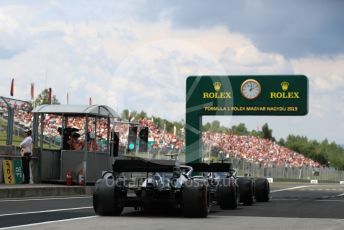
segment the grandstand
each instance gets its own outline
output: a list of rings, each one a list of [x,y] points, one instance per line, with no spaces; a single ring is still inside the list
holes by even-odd
[[[282,178],[307,179],[312,177],[314,171],[320,171],[320,178],[328,180],[339,180],[342,176],[341,171],[337,171],[333,168],[323,166],[299,153],[285,147],[279,145],[273,141],[252,136],[243,136],[226,133],[203,132],[203,160],[208,161],[217,161],[223,157],[233,162],[234,166],[239,169],[240,173],[250,173],[256,176],[268,176]],[[180,157],[179,159],[183,161],[185,154],[185,141],[183,132],[173,133],[169,132],[165,129],[159,128],[153,119],[143,118],[136,121],[141,125],[149,128],[148,147],[148,154],[137,153],[142,157],[165,158],[172,153],[178,153]],[[62,124],[62,118],[56,115],[46,115],[44,122],[44,148],[49,149],[60,149],[61,137],[57,130]],[[25,108],[18,106],[15,111],[13,145],[18,146],[21,141],[24,127],[28,127],[32,128],[33,120],[33,115]],[[107,146],[107,138],[106,121],[98,120],[96,128],[92,123],[94,120],[90,119],[89,132],[96,131],[96,139],[99,145],[99,151],[102,151],[104,146]],[[129,129],[127,124],[114,123],[111,127],[112,131],[119,133],[120,140],[119,149],[119,154],[127,154],[128,136]],[[4,145],[6,141],[7,111],[6,107],[0,105],[0,145]],[[81,135],[80,139],[86,138],[83,132],[84,119],[80,118],[68,118],[68,126],[79,129]]]
[[[24,101],[17,100],[6,98],[11,105],[14,109],[14,113],[13,136],[13,145],[17,147],[24,137],[24,132],[25,128],[31,128],[33,124],[33,114],[29,111],[31,111],[31,105]],[[0,145],[5,145],[7,136],[6,134],[8,119],[8,113],[6,104],[2,101],[0,101]],[[54,135],[49,135],[49,132],[45,133],[43,141],[45,147],[51,149],[58,149],[60,145],[60,136]]]
[[[301,154],[291,150],[285,147],[280,146],[276,143],[270,140],[257,137],[249,136],[241,136],[223,133],[219,133],[205,132],[203,135],[203,142],[206,146],[210,146],[211,150],[215,148],[218,152],[221,151],[228,157],[234,158],[243,159],[249,162],[259,164],[263,167],[275,167],[273,166],[282,167],[300,167],[305,166],[316,167],[320,167],[320,164],[316,162],[311,159],[307,158]]]
[[[223,133],[204,132],[203,135],[204,148],[214,156],[217,157],[219,152],[223,153],[227,158],[231,158],[242,159],[248,162],[258,164],[264,167],[299,167],[303,166],[316,167],[320,167],[320,164],[306,157],[301,154],[284,147],[280,146],[276,143],[269,140],[251,136],[241,136]],[[185,144],[183,136],[170,133],[165,130],[159,129],[152,119],[144,118],[139,120],[139,125],[149,127],[149,152],[158,152],[162,154],[171,153],[179,153],[184,152]],[[62,117],[55,115],[47,115],[44,122],[45,124],[44,135],[46,143],[55,146],[59,146],[61,139],[57,129],[62,126]],[[20,137],[25,127],[32,127],[33,115],[29,111],[29,107],[24,104],[16,105],[14,121],[15,123],[15,134]],[[124,149],[127,144],[128,129],[128,125],[117,125],[113,127],[113,131],[118,132],[120,137],[120,148]],[[107,137],[106,120],[100,120],[97,125],[96,130],[97,141],[103,142]],[[7,108],[2,102],[0,105],[0,132],[2,132],[1,137],[5,137],[4,132],[6,125]],[[69,118],[68,122],[68,126],[76,128],[82,131],[83,123],[83,119],[79,118]],[[19,142],[20,138],[14,139]]]

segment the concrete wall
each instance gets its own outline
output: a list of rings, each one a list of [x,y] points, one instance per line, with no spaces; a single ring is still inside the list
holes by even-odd
[[[39,149],[34,149],[30,164],[31,172],[33,183],[65,181],[66,170],[72,170],[75,176],[83,167],[84,152],[80,151],[63,151],[63,155],[59,150],[45,150],[41,153]],[[103,170],[111,170],[111,161],[109,153],[89,152],[87,156],[87,182],[94,182],[100,177]],[[2,164],[3,160],[21,159],[19,148],[16,148],[12,146],[0,146],[0,161],[1,167],[0,180],[0,184],[4,183],[2,168]]]

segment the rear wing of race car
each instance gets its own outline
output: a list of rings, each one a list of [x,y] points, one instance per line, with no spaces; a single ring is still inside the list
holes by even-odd
[[[119,173],[124,172],[173,172],[175,167],[176,162],[173,160],[148,160],[140,158],[119,158],[114,161],[114,162],[112,166],[113,170],[113,172]]]
[[[193,168],[193,172],[233,172],[232,164],[230,163],[209,163],[211,164],[203,163],[188,163],[187,165],[192,167]]]

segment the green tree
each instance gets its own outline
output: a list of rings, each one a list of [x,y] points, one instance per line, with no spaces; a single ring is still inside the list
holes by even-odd
[[[273,140],[272,131],[272,129],[269,129],[269,127],[267,123],[265,123],[262,127],[262,135],[264,136],[261,136],[265,139]]]
[[[134,111],[129,111],[128,109],[124,109],[121,114],[121,119],[127,121],[133,121],[137,119],[137,113],[134,109]]]
[[[234,134],[239,135],[248,135],[249,133],[244,123],[240,123],[236,126],[237,125],[233,125],[231,128],[231,132]]]
[[[259,130],[253,130],[247,133],[249,134],[246,134],[252,136],[257,137],[261,137],[262,136],[262,132]]]
[[[212,120],[210,131],[217,132],[219,132],[220,128],[220,126],[221,126],[219,121],[218,120],[214,120],[213,122]]]
[[[286,147],[302,154],[307,157],[312,159],[317,162],[323,165],[335,167],[336,168],[342,170],[344,169],[344,149],[339,146],[335,142],[329,143],[327,139],[321,142],[314,140],[308,140],[308,138],[303,136],[288,135],[285,141],[285,145]]]
[[[141,113],[138,113],[136,118],[139,119],[137,120],[143,119],[147,117],[147,113],[143,111],[139,112]]]
[[[208,121],[204,126],[203,124],[202,131],[205,132],[206,132],[210,130],[211,126],[211,125]]]
[[[37,97],[35,101],[34,102],[34,107],[35,107],[45,104],[49,104],[49,89],[44,89]],[[52,95],[51,100],[51,104],[60,104],[60,103],[55,95]]]
[[[128,120],[129,116],[129,110],[128,109],[124,109],[121,114],[121,119],[124,120]]]
[[[206,124],[202,126],[202,131],[205,132],[207,131],[214,132],[224,133],[229,131],[230,130],[226,127],[221,125],[220,121],[216,120],[212,121],[211,123],[207,122]],[[183,123],[184,122],[180,123],[183,124]]]
[[[282,138],[280,138],[278,142],[279,145],[284,146],[286,145],[285,140]]]

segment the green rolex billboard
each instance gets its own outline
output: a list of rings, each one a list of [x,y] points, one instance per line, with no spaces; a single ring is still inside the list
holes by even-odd
[[[198,162],[201,158],[201,138],[202,116],[207,115],[251,115],[255,116],[259,115],[270,116],[300,116],[308,114],[308,78],[303,75],[247,75],[243,76],[191,76],[187,78],[186,83],[186,162]]]

